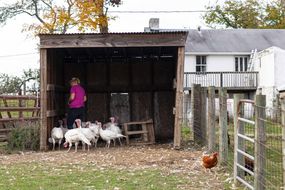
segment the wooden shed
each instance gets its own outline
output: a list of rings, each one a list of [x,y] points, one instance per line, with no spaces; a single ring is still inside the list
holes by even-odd
[[[158,142],[174,141],[174,146],[179,148],[181,135],[182,104],[183,88],[184,58],[184,47],[187,36],[187,32],[178,32],[133,33],[111,33],[103,34],[99,33],[81,34],[40,34],[40,58],[41,92],[41,137],[40,144],[41,150],[47,150],[47,139],[50,135],[50,131],[57,123],[58,117],[68,111],[67,102],[69,94],[69,80],[73,77],[77,77],[81,79],[81,84],[86,90],[88,100],[86,104],[86,119],[91,121],[98,120],[103,122],[107,121],[110,115],[118,115],[121,122],[136,121],[140,120],[153,119],[154,123],[155,137]]]

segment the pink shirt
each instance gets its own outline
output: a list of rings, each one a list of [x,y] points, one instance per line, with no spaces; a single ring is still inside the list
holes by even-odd
[[[69,103],[69,107],[72,108],[77,108],[84,107],[84,97],[86,94],[85,95],[85,90],[79,85],[74,85],[76,86],[72,86],[70,90],[70,93],[74,93],[75,95],[74,99]]]

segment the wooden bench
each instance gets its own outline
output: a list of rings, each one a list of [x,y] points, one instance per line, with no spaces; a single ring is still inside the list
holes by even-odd
[[[154,130],[153,125],[153,120],[151,119],[152,120],[143,121],[139,121],[124,123],[123,125],[126,138],[126,141],[127,145],[137,145],[154,144],[155,142]],[[133,143],[130,143],[130,136],[132,135],[141,135],[141,141]],[[134,130],[133,126],[138,126],[136,125],[141,125],[141,130]]]

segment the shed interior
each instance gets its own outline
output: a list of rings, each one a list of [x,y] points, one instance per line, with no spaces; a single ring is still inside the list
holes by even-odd
[[[47,131],[47,135],[50,136],[50,131],[57,123],[59,116],[67,112],[67,105],[69,93],[69,80],[73,77],[77,77],[81,79],[81,84],[85,89],[87,94],[86,113],[86,120],[94,122],[96,120],[107,123],[110,116],[118,116],[120,123],[153,119],[154,123],[155,137],[158,142],[172,141],[174,134],[174,122],[173,107],[175,107],[175,86],[174,82],[176,75],[178,51],[178,47],[160,47],[109,47],[87,48],[57,48],[47,49]]]

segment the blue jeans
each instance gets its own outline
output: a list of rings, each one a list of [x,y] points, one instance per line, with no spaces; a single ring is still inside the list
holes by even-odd
[[[79,107],[81,108],[69,108],[68,114],[67,117],[67,125],[68,129],[73,129],[73,123],[74,123],[76,119],[81,119],[82,122],[85,118],[85,108],[83,107]]]

